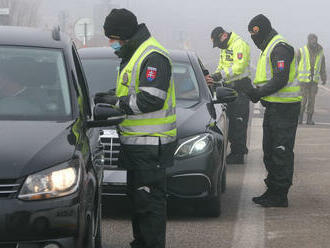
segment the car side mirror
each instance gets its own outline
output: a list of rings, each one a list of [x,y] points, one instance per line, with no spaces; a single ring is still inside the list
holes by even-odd
[[[238,94],[235,90],[230,88],[224,87],[217,87],[216,90],[216,100],[212,102],[215,103],[226,103],[234,101],[237,98]]]
[[[94,108],[93,112],[94,120],[92,121],[88,121],[87,124],[88,128],[101,127],[105,127],[117,125],[121,123],[126,117],[126,116],[119,108],[115,108],[108,104],[97,104]]]

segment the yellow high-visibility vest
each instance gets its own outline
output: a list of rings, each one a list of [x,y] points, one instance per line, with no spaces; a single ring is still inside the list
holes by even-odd
[[[301,82],[307,83],[312,81],[316,83],[320,82],[321,74],[320,76],[322,57],[323,59],[323,50],[322,50],[317,54],[314,67],[314,73],[313,78],[312,80],[311,71],[310,54],[307,45],[303,47],[305,48],[300,48],[301,59],[300,59],[298,67],[298,81]]]
[[[273,71],[271,59],[271,54],[275,46],[279,43],[287,43],[282,36],[276,35],[269,43],[264,51],[260,55],[257,67],[255,79],[254,84],[258,86],[262,86],[268,83],[273,77]],[[290,66],[289,80],[287,85],[274,94],[261,98],[265,101],[282,103],[299,102],[302,100],[299,83],[296,79],[296,72],[295,57]]]
[[[230,83],[250,76],[250,48],[248,44],[240,37],[236,33],[232,32],[231,36],[228,42],[228,49],[221,49],[220,54],[220,58],[219,63],[217,69],[215,73],[219,73],[220,72],[224,80],[224,83]]]
[[[177,129],[176,128],[176,113],[175,108],[176,106],[175,91],[173,75],[169,82],[170,86],[167,92],[154,87],[148,87],[140,88],[140,68],[145,58],[151,53],[156,52],[164,56],[170,60],[167,50],[159,44],[157,40],[151,37],[143,43],[142,43],[133,55],[128,63],[118,75],[117,80],[116,95],[119,97],[126,96],[130,94],[132,102],[136,104],[136,94],[143,90],[149,92],[149,93],[165,100],[163,108],[157,111],[149,113],[138,113],[138,107],[136,106],[131,107],[135,115],[129,115],[119,126],[121,136],[120,139],[123,144],[138,145],[154,145],[171,143],[176,140]]]

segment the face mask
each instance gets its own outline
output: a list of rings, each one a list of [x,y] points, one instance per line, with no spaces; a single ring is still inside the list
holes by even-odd
[[[218,45],[220,49],[226,49],[228,46],[228,39],[227,39],[222,42],[220,41]]]
[[[257,35],[251,35],[251,38],[255,44],[259,49],[263,50],[263,44],[265,40],[265,38],[259,34],[255,34]]]
[[[119,42],[117,41],[115,42],[114,42],[109,46],[116,51],[116,52],[120,50],[121,48],[121,46]]]
[[[218,36],[215,41],[214,39],[213,45],[214,43],[213,47],[217,47],[221,49],[226,49],[228,46],[228,40],[230,39],[225,39],[224,41],[220,41],[220,39]]]

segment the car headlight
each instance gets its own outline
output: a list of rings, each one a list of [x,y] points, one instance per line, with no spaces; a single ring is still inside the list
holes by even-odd
[[[208,150],[208,149],[212,143],[212,136],[209,134],[201,134],[203,135],[198,135],[191,138],[181,144],[177,149],[175,153],[175,157],[178,158],[183,158],[200,154]]]
[[[23,185],[18,198],[22,200],[38,200],[47,199],[65,196],[74,193],[78,188],[81,173],[80,170],[79,160],[74,160],[69,162],[56,166],[40,172],[27,177]]]

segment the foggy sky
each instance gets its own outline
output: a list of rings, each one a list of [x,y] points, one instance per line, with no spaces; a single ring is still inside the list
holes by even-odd
[[[242,37],[251,45],[252,63],[255,63],[259,52],[254,45],[247,30],[248,22],[256,15],[262,13],[266,15],[271,21],[274,28],[288,40],[296,49],[304,45],[307,39],[307,35],[312,32],[317,34],[319,38],[319,43],[325,48],[325,54],[330,56],[330,31],[327,27],[330,23],[330,14],[329,16],[330,4],[325,0],[277,0],[273,1],[265,0],[233,0],[229,1],[215,0],[205,0],[201,1],[193,0],[113,0],[112,2],[121,7],[127,8],[133,11],[137,16],[139,22],[145,22],[155,37],[168,48],[182,48],[181,39],[187,40],[191,49],[197,51],[206,64],[214,68],[219,53],[218,49],[213,49],[210,39],[210,34],[213,28],[217,26],[221,26],[228,31],[233,31],[237,33]],[[60,10],[71,10],[70,12],[80,16],[87,15],[91,4],[102,1],[100,0],[44,0],[44,13],[51,15]]]

